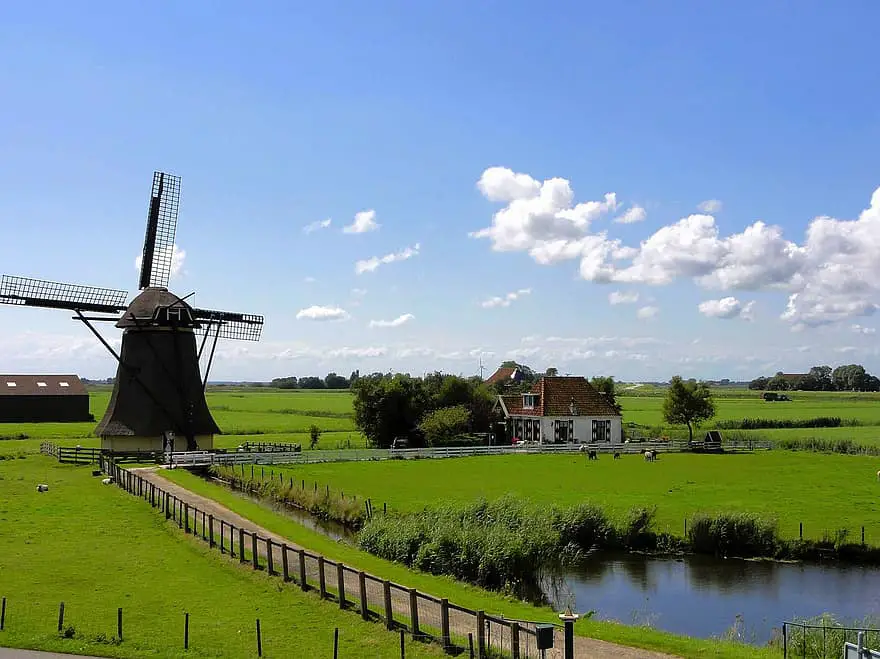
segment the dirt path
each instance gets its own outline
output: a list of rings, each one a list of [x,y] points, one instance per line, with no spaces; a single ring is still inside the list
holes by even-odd
[[[221,520],[227,523],[270,539],[279,545],[285,544],[293,550],[308,549],[266,529],[241,516],[215,501],[192,492],[162,477],[155,467],[130,469],[146,480],[155,484],[189,505],[214,517],[214,537],[219,538]],[[575,637],[575,656],[579,659],[602,659],[612,657],[623,659],[676,659],[671,655],[619,645],[580,636]],[[450,609],[449,620],[451,633],[465,637],[474,631],[472,617]],[[408,618],[410,611],[409,598],[396,589],[392,589],[392,606],[394,613]],[[346,572],[344,583],[348,601],[352,600],[354,594],[359,592],[358,575]],[[366,580],[369,602],[382,602],[384,594],[382,586],[371,580]],[[547,652],[547,659],[562,659],[564,642],[562,631],[558,629],[556,635],[553,649]],[[440,611],[437,605],[435,615],[430,615],[426,610],[420,609],[420,623],[439,629]],[[313,583],[318,581],[318,567],[316,561],[307,561],[308,580]],[[281,547],[273,548],[273,562],[277,569],[282,564]],[[325,576],[327,583],[335,589],[337,578],[335,570],[329,570]],[[258,546],[259,556],[265,560],[267,552],[265,542]],[[509,637],[500,639],[502,646],[509,649]],[[499,639],[490,632],[489,641],[496,645]],[[290,565],[291,574],[297,574],[298,567]],[[533,648],[528,655],[537,657],[537,653]],[[525,657],[525,648],[521,648]]]

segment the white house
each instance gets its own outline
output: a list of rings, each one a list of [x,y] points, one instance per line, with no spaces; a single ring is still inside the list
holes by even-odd
[[[504,415],[508,439],[518,438],[527,441],[537,441],[543,443],[584,443],[599,442],[622,443],[622,417],[605,395],[597,391],[584,377],[558,376],[542,376],[529,393],[500,395],[494,409]]]

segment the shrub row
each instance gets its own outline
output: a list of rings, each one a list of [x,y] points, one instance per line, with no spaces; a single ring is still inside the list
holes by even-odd
[[[826,453],[835,453],[851,455],[880,455],[880,446],[857,443],[850,439],[840,439],[816,437],[809,437],[805,438],[785,438],[776,440],[775,446],[780,449],[796,451],[806,451]]]
[[[232,467],[214,465],[209,469],[211,474],[226,481],[234,488],[249,492],[258,496],[287,504],[303,510],[321,519],[332,520],[356,531],[363,526],[365,515],[363,503],[351,498],[344,497],[342,493],[322,488],[301,487],[298,481],[277,479],[267,479],[247,474],[236,473]]]
[[[805,428],[830,428],[845,425],[850,426],[858,424],[857,420],[848,420],[844,421],[839,417],[817,417],[806,419],[777,419],[755,418],[746,418],[739,420],[720,420],[715,424],[718,429],[726,429],[755,430],[764,429]]]

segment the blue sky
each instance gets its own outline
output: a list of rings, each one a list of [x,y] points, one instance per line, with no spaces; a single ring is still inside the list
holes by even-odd
[[[265,314],[266,326],[261,343],[224,342],[211,376],[228,379],[382,370],[476,372],[480,353],[489,370],[504,357],[584,375],[611,374],[626,380],[667,379],[675,374],[746,379],[764,372],[855,362],[880,371],[874,312],[880,300],[880,206],[878,165],[880,76],[873,44],[880,6],[867,0],[837,5],[820,2],[661,3],[385,2],[286,3],[166,2],[7,3],[0,10],[0,153],[0,272],[137,291],[135,258],[140,251],[151,175],[156,168],[183,176],[178,245],[184,257],[170,287],[181,295],[195,290],[198,306]],[[70,371],[106,378],[116,367],[93,338],[63,312],[1,308],[0,369],[9,372]],[[357,274],[355,263],[402,252],[409,256]],[[366,211],[361,232],[342,230]],[[330,225],[306,232],[305,227],[329,219]]]

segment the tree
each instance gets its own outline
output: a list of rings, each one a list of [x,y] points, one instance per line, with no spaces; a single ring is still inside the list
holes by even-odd
[[[330,372],[324,379],[324,384],[327,389],[345,389],[349,388],[349,381],[343,376],[338,375],[334,372]]]
[[[360,377],[360,374],[358,369],[356,369],[350,374],[349,379],[349,386],[353,385],[356,380]]]
[[[554,367],[548,367],[545,372],[545,376],[550,377],[554,377],[558,376],[558,369]]]
[[[321,434],[321,430],[316,424],[312,424],[309,429],[310,439],[310,449],[316,449],[320,439]]]
[[[297,388],[298,384],[297,377],[292,377],[276,378],[271,381],[271,385],[274,387],[284,389],[292,389]]]
[[[299,379],[299,388],[304,389],[322,389],[326,388],[325,384],[323,379],[315,376],[307,376]]]
[[[404,374],[387,375],[376,374],[369,376],[360,376],[353,387],[354,397],[355,422],[372,446],[379,448],[388,448],[395,437],[406,436],[417,442],[419,438],[412,435],[428,407],[428,401],[421,380]]]
[[[616,399],[616,384],[614,378],[611,376],[596,376],[591,379],[591,385],[600,393],[606,396],[607,399],[618,413],[621,413],[621,408]]]
[[[693,380],[684,381],[680,376],[673,376],[663,406],[663,412],[664,418],[667,423],[679,425],[687,425],[689,433],[689,442],[693,442],[693,429],[701,423],[714,417],[716,410],[711,391],[706,383]]]
[[[832,380],[836,389],[843,391],[858,391],[864,389],[868,376],[863,366],[854,364],[839,366],[832,371]]]
[[[832,367],[825,365],[820,366],[813,366],[809,371],[808,376],[812,382],[815,382],[817,387],[815,390],[826,391],[833,390]]]
[[[751,390],[762,390],[766,389],[769,381],[769,378],[761,376],[751,381],[747,387]]]
[[[425,437],[426,443],[430,446],[444,446],[452,444],[456,438],[467,431],[470,421],[470,413],[466,406],[461,405],[437,409],[427,413],[419,425],[420,429]]]

